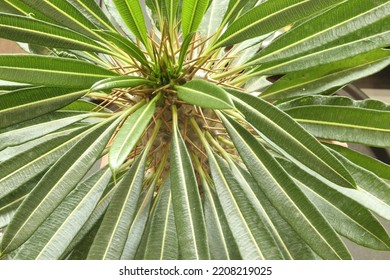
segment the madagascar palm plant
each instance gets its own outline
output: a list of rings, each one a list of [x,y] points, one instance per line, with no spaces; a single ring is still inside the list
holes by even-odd
[[[357,101],[335,95],[338,90],[352,81],[379,71],[390,63],[390,0],[322,0],[312,1],[290,0],[217,0],[146,0],[105,0],[103,10],[92,0],[2,0],[0,6],[0,36],[20,43],[30,54],[0,55],[0,198],[1,257],[7,259],[351,259],[350,254],[341,237],[376,250],[390,250],[390,237],[376,216],[390,220],[390,166],[348,148],[348,142],[378,147],[390,147],[390,114],[388,105],[375,100]]]

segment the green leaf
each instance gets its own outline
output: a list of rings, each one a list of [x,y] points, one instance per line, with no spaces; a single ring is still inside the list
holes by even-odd
[[[342,0],[322,1],[318,0],[314,4],[313,1],[289,0],[276,0],[272,1],[267,1],[255,7],[239,18],[230,24],[226,31],[222,35],[215,44],[214,48],[236,44],[248,39],[261,36],[277,30],[309,16],[320,11],[342,2]]]
[[[261,4],[262,0],[229,0],[229,4],[227,5],[227,9],[223,17],[223,22],[227,22],[230,23],[236,19],[241,15],[242,15],[244,11],[247,11],[248,6],[250,10],[256,4]]]
[[[384,147],[390,147],[390,111],[382,111],[342,106],[313,105],[311,106],[304,106],[286,110],[284,111],[287,113],[302,125],[307,130],[316,137],[346,142],[351,142],[360,143],[371,146]]]
[[[26,4],[24,0],[3,0],[0,5],[4,5],[6,6],[4,12],[19,15],[26,15],[24,16],[34,15],[35,18],[46,21],[47,22],[53,23],[57,23],[51,19],[43,14],[42,12],[38,10],[33,8],[27,4]]]
[[[68,253],[68,248],[64,253],[62,257],[60,258],[63,260],[84,260],[88,257],[87,256],[98,230],[102,220],[101,218],[99,221],[95,223],[91,229],[87,233],[83,235],[83,237],[79,243],[75,247],[70,250],[71,253]],[[71,245],[74,242],[72,241]]]
[[[188,35],[188,34],[192,32],[196,32],[200,23],[201,23],[203,17],[207,9],[209,4],[209,0],[183,0],[182,9],[182,25],[183,35],[184,37]]]
[[[181,45],[180,49],[180,53],[178,61],[177,71],[181,71],[182,69],[183,64],[187,55],[187,52],[190,44],[195,34],[196,33],[192,32],[185,37],[182,44]]]
[[[47,122],[42,122],[34,124],[18,129],[16,129],[2,133],[0,133],[0,150],[1,150],[9,146],[15,146],[40,137],[65,127],[69,125],[84,119],[90,115],[84,114],[82,115],[78,115],[67,117],[55,119]]]
[[[352,192],[341,190],[336,186],[332,186],[339,191],[353,199],[365,207],[374,212],[385,219],[390,220],[390,184],[381,179],[372,172],[361,167],[353,163],[342,156],[336,152],[332,151],[340,160],[346,167],[352,175],[357,183],[358,187],[356,191]]]
[[[169,25],[170,30],[173,30],[174,26],[177,21],[177,14],[179,6],[181,1],[179,0],[164,0],[165,7],[167,19],[168,19]]]
[[[281,216],[271,203],[253,178],[250,173],[238,164],[230,165],[233,173],[236,178],[244,188],[245,191],[252,204],[255,208],[257,213],[262,216],[265,223],[273,235],[286,259],[303,260],[307,259],[308,260],[317,259],[318,257],[302,238],[297,233]],[[256,199],[258,200],[256,204]]]
[[[230,259],[241,259],[241,256],[235,240],[229,227],[228,222],[222,208],[221,204],[213,187],[210,187],[208,183],[203,179],[202,184],[204,192],[204,201],[203,205],[205,217],[205,221],[207,232],[209,247],[211,259],[215,260]]]
[[[80,181],[100,156],[120,120],[115,117],[96,125],[83,133],[79,141],[52,166],[39,183],[24,201],[18,210],[13,220],[7,228],[1,244],[1,252],[3,253],[12,251],[16,249],[28,239],[32,234],[56,208],[63,200],[75,187]]]
[[[61,88],[33,87],[35,88],[22,89],[7,93],[7,94],[0,95],[0,116],[2,120],[0,127],[1,128],[16,124],[45,114],[57,110],[83,96],[87,91],[77,91]]]
[[[294,229],[309,246],[321,257],[325,259],[350,259],[351,257],[347,249],[332,228],[321,214],[300,190],[285,171],[251,133],[246,129],[230,118],[219,113],[219,115],[223,122],[241,157],[249,171],[267,197],[280,214]]]
[[[201,79],[196,79],[198,80],[193,80],[187,83],[182,86],[176,86],[177,90],[177,94],[180,99],[190,104],[199,106],[203,108],[218,109],[230,109],[234,107],[233,103],[230,98],[226,91],[220,87],[216,85]]]
[[[208,38],[214,34],[219,29],[223,19],[228,7],[228,0],[221,0],[217,1],[211,1],[211,2],[199,26],[199,30],[198,31],[205,37],[203,38]],[[206,46],[207,46],[209,42],[206,42]],[[242,1],[240,2],[244,2],[246,1]]]
[[[140,200],[138,209],[131,226],[129,232],[126,243],[124,247],[123,252],[121,258],[123,260],[133,260],[135,257],[145,229],[146,223],[149,215],[151,204],[155,190],[154,187],[149,187],[149,188]]]
[[[117,8],[112,0],[102,0],[103,4],[104,2],[103,8],[105,12],[106,12],[110,19],[116,27],[119,33],[125,35],[125,37],[130,38],[133,42],[137,39],[135,35],[130,31],[121,15],[120,14]]]
[[[360,153],[351,149],[343,147],[339,145],[334,145],[326,143],[322,143],[324,144],[337,152],[346,158],[353,163],[373,173],[379,177],[390,181],[390,165],[387,164],[381,161],[376,159]]]
[[[107,113],[112,114],[113,112],[109,109],[103,106],[99,105],[96,104],[90,101],[84,100],[79,99],[66,106],[60,109],[62,110],[59,111],[68,112],[66,111],[73,112],[102,112],[102,114]]]
[[[54,259],[58,259],[77,233],[87,220],[100,198],[111,177],[111,173],[109,169],[105,168],[98,171],[76,187],[59,205],[52,213],[22,246],[15,259],[41,259],[45,260]]]
[[[171,152],[170,171],[172,198],[176,227],[178,236],[181,255],[183,259],[210,259],[207,242],[207,236],[199,191],[189,154],[178,128],[177,119],[173,121]]]
[[[390,111],[390,105],[382,101],[368,98],[363,100],[355,100],[349,97],[343,96],[338,96],[336,95],[332,96],[328,96],[317,95],[313,96],[305,96],[280,103],[277,107],[283,110],[287,110],[292,109],[299,107],[316,106],[339,106],[353,108],[358,108],[370,110],[386,111]]]
[[[287,115],[272,105],[256,97],[247,94],[229,90],[233,96],[236,107],[245,117],[250,124],[255,127],[257,131],[263,138],[268,143],[278,151],[294,162],[303,166],[310,172],[314,172],[335,183],[348,188],[354,188],[355,184],[351,176],[348,172],[338,160],[322,146],[319,142]]]
[[[7,92],[12,91],[19,89],[31,87],[31,85],[27,84],[16,83],[2,80],[0,80],[0,93],[2,94]]]
[[[4,197],[0,198],[0,229],[5,227],[8,225],[17,209],[26,197],[37,184],[41,178],[43,174],[39,174],[30,180],[26,183],[22,185]]]
[[[297,96],[318,94],[333,88],[338,88],[353,81],[370,75],[376,73],[390,64],[390,51],[379,49],[363,54],[356,57],[313,67],[312,68],[287,74],[276,82],[261,94],[261,98],[268,100],[275,100]]]
[[[143,259],[150,260],[175,260],[179,259],[179,247],[172,202],[172,196],[169,175],[159,190],[156,197],[149,220],[149,231],[147,232],[146,243],[143,252]]]
[[[108,18],[103,11],[102,7],[99,6],[96,1],[92,0],[68,0],[72,5],[91,22],[96,26],[100,28],[109,30],[113,31],[117,31],[116,30],[114,26]]]
[[[267,47],[257,55],[251,59],[247,65],[258,65],[262,63],[256,70],[256,75],[261,73],[274,74],[278,74],[306,69],[315,66],[355,56],[359,54],[389,45],[390,41],[390,33],[386,27],[389,23],[388,11],[390,4],[387,0],[369,1],[362,2],[358,0],[343,1],[343,3],[301,24],[287,32],[275,40]]]
[[[223,160],[210,152],[208,152],[209,161],[211,172],[222,207],[231,230],[239,249],[241,256],[245,259],[284,259],[271,233],[261,220],[247,197],[243,195],[240,183],[236,180],[228,166]]]
[[[146,79],[140,78],[136,76],[117,76],[119,77],[106,78],[108,79],[101,80],[96,83],[91,87],[90,91],[101,91],[110,90],[114,88],[125,88],[134,87],[142,85],[147,85],[152,83],[151,81]]]
[[[68,131],[51,134],[34,141],[29,142],[24,145],[6,149],[1,152],[1,158],[5,160],[0,163],[2,174],[0,180],[0,198],[3,197],[16,189],[40,173],[46,170],[51,166],[65,153],[80,139],[78,136],[84,129],[80,128],[78,129],[72,129]]]
[[[144,134],[146,128],[149,124],[154,114],[156,106],[157,99],[155,99],[140,108],[129,117],[124,123],[120,129],[110,149],[109,156],[109,162],[110,166],[114,173],[118,170],[129,154],[134,148],[143,134]]]
[[[42,21],[27,17],[0,13],[0,37],[15,41],[35,44],[48,47],[70,49],[94,52],[99,52],[106,53],[111,51],[103,47],[93,40],[81,34],[59,26]]]
[[[0,2],[0,12],[8,13],[13,14],[21,14],[23,13],[14,6],[8,3],[7,4],[7,0]]]
[[[137,203],[143,186],[144,172],[147,156],[147,152],[144,152],[136,161],[127,172],[124,178],[116,188],[114,195],[105,214],[102,222],[88,255],[88,259],[100,260],[115,259],[120,259],[127,241],[128,235],[133,221],[136,215],[137,209]]]
[[[87,255],[94,240],[88,240],[89,236],[94,239],[100,226],[107,209],[111,201],[116,189],[120,184],[121,180],[119,179],[115,180],[112,178],[103,195],[88,219],[84,224],[62,255],[61,258],[64,258],[75,251],[80,251],[80,246],[86,245],[88,249],[88,251],[82,253],[83,259],[87,259]],[[81,252],[76,253],[81,255]],[[84,243],[91,243],[87,245]],[[88,242],[85,242],[87,238]]]
[[[131,57],[136,59],[138,61],[144,66],[148,66],[149,62],[140,48],[130,40],[123,36],[117,33],[106,31],[97,31],[98,34],[104,38],[109,42],[111,42]]]
[[[148,39],[147,35],[148,33],[144,19],[143,13],[140,4],[138,0],[113,0],[116,7],[122,18],[127,26],[133,33],[144,45],[144,46],[148,46]]]
[[[369,211],[364,207],[350,198],[340,193],[336,190],[328,186],[316,178],[304,172],[292,163],[285,160],[279,160],[285,170],[290,174],[297,179],[302,190],[325,217],[337,232],[358,244],[367,247],[378,250],[388,250],[390,247],[390,238],[383,227]]]
[[[37,17],[35,18],[41,19],[45,21],[49,20],[54,22],[58,25],[63,26],[93,38],[97,38],[96,37],[93,31],[96,27],[85,15],[85,10],[79,11],[75,6],[70,3],[72,1],[54,0],[39,1],[33,0],[19,0],[19,2],[23,2],[28,8],[23,11],[28,15],[31,13]],[[35,15],[34,13],[34,11],[39,11],[39,14]]]
[[[29,83],[38,85],[55,86],[67,88],[89,88],[99,80],[119,75],[117,73],[83,61],[78,60],[36,55],[0,55],[0,79],[24,83]]]

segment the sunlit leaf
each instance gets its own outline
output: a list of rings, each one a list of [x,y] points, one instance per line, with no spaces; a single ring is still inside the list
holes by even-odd
[[[48,47],[65,48],[70,49],[105,53],[110,51],[93,40],[83,35],[62,27],[45,22],[25,17],[0,13],[0,37],[16,41],[40,45]]]
[[[100,67],[80,60],[68,59],[54,57],[33,55],[0,55],[0,79],[18,82],[30,83],[37,85],[56,86],[66,88],[88,88],[101,79],[117,76],[115,72]]]
[[[88,255],[88,259],[119,259],[122,255],[132,223],[137,211],[137,203],[143,184],[143,177],[147,152],[143,153],[132,166],[116,189],[114,194],[95,239],[95,240]]]
[[[177,92],[179,98],[184,101],[190,104],[196,105],[204,108],[219,109],[229,109],[234,107],[234,106],[228,94],[221,88],[213,84],[200,79],[191,81],[182,86],[177,86],[178,91]]]
[[[257,129],[258,133],[270,144],[287,157],[317,173],[329,180],[348,188],[353,188],[354,182],[350,174],[320,143],[292,119],[273,106],[259,98],[250,95],[237,92],[229,91],[234,97],[235,105],[245,116],[247,121]]]
[[[202,20],[203,16],[207,9],[210,0],[183,0],[182,9],[182,23],[183,35],[186,36],[190,33],[193,32],[197,31],[197,29]]]
[[[23,244],[22,250],[20,250],[16,257],[18,259],[58,259],[80,229],[89,217],[94,208],[98,202],[103,192],[111,177],[111,172],[106,168],[97,172],[75,188],[32,235],[27,242]]]
[[[252,134],[233,120],[227,117],[220,115],[241,157],[251,174],[267,197],[282,216],[317,254],[326,259],[350,259],[351,257],[345,246],[325,219],[314,206],[299,189],[288,175],[283,169],[254,137]]]
[[[115,117],[93,127],[82,134],[82,136],[77,143],[54,164],[30,194],[23,202],[9,226],[8,226],[1,244],[1,249],[2,253],[11,251],[17,248],[27,240],[31,235],[74,188],[80,181],[100,156],[117,124],[118,120],[115,121]]]
[[[188,259],[209,259],[209,253],[207,243],[207,238],[200,196],[193,168],[188,151],[180,134],[176,123],[173,127],[172,135],[171,154],[171,165],[170,172],[173,208],[174,210],[175,222],[177,229],[180,251],[183,258]]]

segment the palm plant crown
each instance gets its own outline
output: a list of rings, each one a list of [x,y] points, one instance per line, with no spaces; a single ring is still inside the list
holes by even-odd
[[[378,250],[390,250],[390,237],[375,216],[390,220],[390,166],[334,142],[355,143],[378,147],[390,147],[390,114],[388,105],[376,100],[356,101],[333,94],[349,83],[380,70],[390,64],[390,0],[333,0],[319,1],[281,0],[256,1],[224,0],[145,0],[105,0],[103,10],[92,0],[5,0],[0,2],[0,36],[20,43],[30,54],[0,55],[0,194],[0,228],[4,228],[0,249],[3,258],[32,259],[347,259],[351,256],[340,235],[360,245]]]

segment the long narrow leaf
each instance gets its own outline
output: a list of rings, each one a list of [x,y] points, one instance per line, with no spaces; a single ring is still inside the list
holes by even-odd
[[[386,182],[371,172],[350,161],[336,152],[334,150],[333,152],[341,161],[346,167],[350,171],[357,183],[359,188],[359,192],[347,192],[343,193],[354,199],[369,209],[375,212],[379,215],[388,220],[390,220],[390,184]]]
[[[39,174],[27,182],[16,189],[12,192],[5,196],[0,199],[0,228],[4,228],[8,225],[17,209],[26,197],[37,184],[41,178],[43,174]]]
[[[390,181],[390,165],[383,162],[379,160],[366,155],[348,148],[343,147],[339,145],[329,144],[323,143],[332,149],[336,151],[343,156],[353,163],[365,169],[370,171],[375,174],[379,177]]]
[[[185,259],[209,259],[209,253],[207,243],[207,238],[203,213],[198,187],[193,168],[188,151],[178,129],[176,121],[173,125],[171,151],[170,173],[172,194],[172,199],[174,210],[175,221],[178,235],[181,255]]]
[[[33,55],[0,55],[0,79],[24,83],[29,83],[38,85],[55,86],[67,88],[89,88],[95,83],[100,80],[118,75],[117,73],[80,60],[68,59],[53,57]]]
[[[102,0],[103,4],[104,2],[103,9],[107,14],[112,22],[114,23],[118,30],[120,34],[125,34],[125,37],[130,38],[134,43],[137,39],[135,35],[130,31],[128,27],[117,8],[115,4],[112,0]]]
[[[57,48],[61,48],[94,52],[99,52],[106,53],[110,51],[103,47],[93,40],[81,34],[59,26],[31,18],[20,16],[0,13],[0,37],[16,41],[40,45],[47,47]]]
[[[71,124],[82,120],[88,116],[88,114],[78,115],[62,118],[51,120],[47,122],[41,122],[36,124],[2,133],[0,133],[0,150],[10,146],[14,146],[19,145],[25,142],[38,138],[55,131],[65,127]]]
[[[228,8],[228,0],[220,0],[218,1],[211,1],[211,2],[199,26],[199,31],[205,38],[209,38],[211,36],[220,28],[220,24],[222,23],[223,17],[225,14]],[[206,44],[206,45],[210,42],[207,42]],[[246,1],[242,1],[240,2],[244,2]]]
[[[359,108],[340,106],[312,105],[314,106],[304,106],[286,110],[285,111],[316,137],[341,141],[361,143],[371,146],[386,147],[390,147],[390,111],[382,111]]]
[[[178,65],[177,69],[182,69],[182,67],[186,57],[188,49],[193,38],[195,34],[196,33],[192,32],[185,37],[182,44],[181,43],[180,53],[178,61]]]
[[[69,89],[45,87],[32,87],[34,88],[22,89],[0,95],[0,128],[6,127],[15,124],[37,117],[64,107],[72,102],[85,95],[86,91],[77,91]]]
[[[150,209],[154,193],[154,187],[149,187],[149,188],[144,195],[140,200],[138,209],[131,226],[129,232],[125,246],[122,254],[121,259],[124,260],[130,259],[131,260],[135,258],[139,245],[141,241],[143,232],[144,232]]]
[[[281,36],[257,55],[250,60],[249,64],[253,65],[263,63],[257,70],[257,73],[280,73],[300,70],[321,64],[339,60],[354,56],[389,44],[389,33],[386,27],[389,22],[388,11],[390,7],[390,3],[385,0],[360,2],[359,0],[353,0],[347,1],[305,22]]]
[[[355,184],[351,176],[335,157],[330,153],[313,137],[293,120],[284,113],[268,103],[260,99],[250,95],[233,91],[229,91],[234,97],[235,104],[238,110],[243,113],[249,123],[254,126],[265,140],[288,158],[319,174],[325,178],[342,186],[349,188],[353,188]]]
[[[3,197],[16,189],[40,173],[46,170],[51,166],[65,153],[79,140],[78,136],[84,129],[73,129],[68,131],[57,133],[43,137],[42,141],[32,141],[32,144],[27,143],[26,147],[21,147],[17,146],[13,149],[8,148],[2,152],[2,156],[5,160],[0,163],[0,198]],[[15,152],[15,149],[19,149],[20,151]],[[10,154],[7,155],[8,150],[10,150]]]
[[[148,61],[140,48],[130,40],[123,36],[117,33],[106,31],[97,31],[97,33],[108,41],[113,43],[114,44],[123,51],[138,61],[144,66],[148,66]]]
[[[18,0],[29,7],[30,9],[34,9],[31,12],[35,10],[39,11],[41,15],[37,15],[38,19],[46,20],[48,18],[53,21],[57,24],[68,28],[91,37],[96,38],[96,37],[93,31],[96,27],[94,23],[89,20],[85,15],[84,17],[83,11],[78,10],[75,6],[70,3],[70,1],[56,0],[37,1],[35,0]],[[40,17],[43,13],[44,18]],[[27,8],[27,15],[29,12]]]
[[[101,91],[110,90],[114,88],[124,88],[135,87],[135,86],[151,84],[149,80],[141,78],[134,76],[119,76],[117,77],[107,78],[96,83],[91,87],[90,91]]]
[[[299,235],[282,217],[274,207],[248,171],[238,164],[231,166],[231,168],[234,175],[240,183],[242,185],[247,185],[247,187],[242,189],[247,192],[247,195],[250,199],[252,204],[257,208],[256,212],[261,214],[264,220],[268,222],[269,226],[268,226],[278,244],[286,259],[294,259],[298,260],[307,259],[307,260],[318,259],[318,257],[309,246]],[[255,199],[259,199],[257,203],[253,203]],[[259,212],[259,207],[263,208]],[[251,192],[248,191],[248,186]]]
[[[200,24],[204,14],[206,12],[209,2],[209,0],[183,0],[182,9],[182,25],[183,35],[186,36],[190,33],[192,32],[196,32],[199,25]]]
[[[1,244],[1,249],[2,253],[11,251],[17,248],[27,240],[31,235],[74,188],[80,181],[100,156],[117,125],[120,119],[112,118],[97,125],[96,125],[82,134],[82,138],[52,166],[39,183],[26,199],[18,210],[11,224],[8,226]]]
[[[122,126],[110,149],[109,158],[109,162],[111,169],[115,172],[119,169],[123,162],[125,161],[129,154],[134,148],[138,142],[141,136],[144,134],[145,130],[153,116],[155,111],[157,99],[155,99],[140,108],[129,117]]]
[[[313,67],[312,69],[289,73],[280,79],[261,94],[262,99],[272,100],[297,96],[318,94],[334,88],[338,88],[353,81],[375,73],[387,66],[390,62],[390,51],[381,49],[372,51],[353,58]]]
[[[204,108],[219,109],[229,109],[234,107],[233,103],[230,98],[226,91],[219,87],[209,82],[200,79],[198,80],[193,80],[181,86],[175,87],[178,89],[177,94],[180,99],[190,104],[196,105]]]
[[[177,260],[179,257],[179,246],[177,232],[176,230],[174,214],[172,202],[172,195],[170,187],[170,180],[168,176],[167,178],[162,186],[159,190],[150,217],[150,221],[148,233],[145,246],[143,251],[144,255],[143,258],[149,260]]]
[[[22,248],[14,259],[58,259],[88,218],[99,200],[111,177],[111,172],[106,168],[97,172],[74,189],[32,235],[27,242],[22,245]]]
[[[256,139],[253,135],[235,121],[226,116],[220,115],[226,128],[245,164],[255,180],[268,198],[281,215],[310,246],[317,254],[325,259],[350,259],[351,257],[345,246],[328,223],[320,213],[294,183],[288,175],[283,169],[272,157],[267,151]]]
[[[285,101],[277,105],[277,107],[283,110],[287,110],[301,107],[314,106],[340,106],[350,108],[357,108],[370,110],[385,111],[390,112],[390,105],[382,101],[368,98],[363,100],[355,100],[350,97],[333,95],[333,96],[316,95],[314,96],[305,96]]]
[[[177,14],[179,6],[181,1],[179,0],[164,0],[167,17],[169,24],[170,29],[171,31],[174,27],[174,26],[178,19],[177,18]]]
[[[216,188],[219,197],[226,217],[243,259],[283,259],[283,256],[278,247],[272,235],[259,217],[251,204],[246,197],[242,193],[239,182],[235,178],[225,162],[214,154],[208,153],[211,171]]]
[[[363,246],[379,250],[388,250],[390,246],[390,238],[386,231],[371,213],[365,208],[350,198],[340,193],[336,190],[328,186],[316,178],[304,172],[290,162],[284,161],[279,161],[287,172],[297,179],[300,183],[301,188],[309,198],[324,215],[334,229],[342,235]]]
[[[123,253],[124,248],[126,244],[130,228],[136,214],[137,208],[137,202],[139,198],[143,184],[145,164],[147,157],[147,153],[143,152],[132,166],[116,189],[98,232],[93,243],[90,251],[88,255],[88,259],[99,259],[103,260],[110,259],[120,259]]]
[[[96,1],[92,0],[68,0],[73,6],[77,8],[77,10],[81,12],[86,18],[96,26],[100,27],[101,28],[113,31],[113,32],[116,31],[115,27],[105,14],[102,9],[103,8],[99,6]]]
[[[9,13],[11,13],[17,15],[22,15],[27,16],[31,14],[33,14],[35,18],[46,21],[47,22],[56,24],[57,22],[48,17],[37,9],[33,8],[27,4],[22,0],[3,0],[2,2],[1,0],[1,5],[5,8],[4,12]]]
[[[105,192],[88,219],[84,224],[62,255],[61,258],[65,258],[66,256],[71,255],[72,256],[74,251],[77,251],[76,255],[80,254],[84,255],[82,259],[87,259],[88,254],[91,246],[100,226],[107,209],[111,201],[116,189],[120,185],[121,179],[113,180],[113,178],[106,188]],[[86,245],[83,243],[89,243],[85,246],[88,248],[88,252],[78,252],[80,247]],[[90,237],[93,240],[89,240]]]
[[[267,1],[254,8],[231,24],[218,40],[215,46],[216,47],[232,45],[254,37],[258,37],[277,30],[302,19],[336,4],[342,2],[342,0],[322,1],[316,1],[314,4],[312,1],[290,0],[276,0],[272,1]]]
[[[214,189],[208,185],[207,181],[203,181],[202,184],[204,192],[204,204],[203,204],[205,215],[205,222],[208,236],[208,240],[210,248],[210,253],[211,259],[219,260],[224,259],[241,259],[241,256],[235,240],[231,231],[229,227],[228,222],[224,213],[220,202]]]
[[[147,30],[142,11],[140,4],[138,0],[113,0],[114,3],[123,20],[134,35],[146,46],[148,45],[147,38]]]

